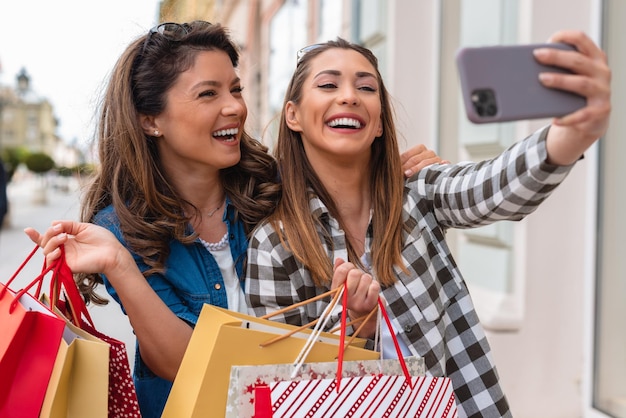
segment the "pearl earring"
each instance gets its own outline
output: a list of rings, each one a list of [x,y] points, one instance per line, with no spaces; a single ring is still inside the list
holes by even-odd
[[[158,136],[159,135],[159,131],[158,130],[154,130],[154,136]]]

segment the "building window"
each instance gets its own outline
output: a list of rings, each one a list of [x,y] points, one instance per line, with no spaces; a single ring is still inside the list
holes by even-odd
[[[307,45],[307,16],[308,0],[286,0],[284,4],[279,8],[271,20],[269,27],[269,43],[270,49],[267,93],[268,97],[268,106],[270,121],[264,135],[265,142],[271,147],[278,134],[278,118],[280,114],[287,86],[295,68],[297,51]]]
[[[387,4],[386,0],[354,0],[353,5],[353,17],[352,21],[356,23],[352,25],[353,37],[353,41],[362,45],[371,50],[378,60],[379,71],[384,79],[386,76],[386,60],[387,50],[386,46],[387,16]]]
[[[521,280],[516,277],[518,270],[515,265],[517,226],[512,222],[502,221],[480,228],[454,231],[459,264],[463,266],[464,275],[476,300],[476,308],[486,328],[493,330],[512,330],[518,327],[523,315],[521,308],[522,304]],[[512,44],[517,42],[518,5],[516,0],[459,0],[458,34],[460,47]],[[515,123],[473,124],[468,120],[459,94],[457,99],[459,159],[478,161],[494,157],[500,153],[516,140]],[[488,264],[483,261],[490,260]]]
[[[342,1],[332,0],[321,0],[319,3],[319,9],[318,13],[319,19],[317,27],[318,27],[317,42],[324,42],[330,40],[334,40],[341,33],[342,15]]]
[[[287,0],[276,13],[270,22],[270,47],[269,70],[269,105],[272,113],[280,113],[287,85],[293,73],[296,63],[296,55],[298,50],[307,44],[307,0]]]
[[[36,110],[28,110],[26,117],[26,128],[25,139],[28,144],[35,144],[39,142],[39,121],[38,114]]]
[[[15,113],[13,109],[9,107],[3,107],[2,110],[1,114],[2,118],[2,123],[12,123],[15,117]]]
[[[386,30],[386,14],[387,6],[386,1],[376,0],[357,0],[355,3],[355,10],[357,17],[354,21],[359,23],[355,27],[357,34],[357,40],[365,46],[370,47],[383,37]]]

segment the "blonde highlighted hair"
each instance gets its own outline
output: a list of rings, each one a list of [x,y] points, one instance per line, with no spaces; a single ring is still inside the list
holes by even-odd
[[[389,286],[395,282],[394,265],[405,270],[401,257],[402,229],[402,207],[404,182],[394,120],[394,115],[389,96],[379,71],[377,58],[366,48],[339,38],[308,49],[300,58],[286,92],[280,121],[278,139],[275,152],[284,191],[275,211],[270,219],[282,242],[310,272],[316,285],[328,285],[332,277],[333,264],[325,251],[317,231],[325,231],[319,220],[310,213],[308,189],[318,196],[332,215],[342,224],[336,204],[308,162],[300,134],[290,129],[287,124],[284,105],[290,101],[298,104],[302,97],[303,85],[310,72],[310,63],[320,53],[333,48],[353,50],[363,55],[373,65],[378,80],[381,104],[383,134],[373,142],[370,167],[373,216],[372,268],[375,276],[383,286]],[[360,265],[359,257],[352,246],[347,241],[349,261]],[[326,244],[332,246],[332,238],[328,235],[323,237]]]

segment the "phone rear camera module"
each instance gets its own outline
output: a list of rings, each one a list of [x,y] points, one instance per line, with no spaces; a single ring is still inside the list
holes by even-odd
[[[496,115],[498,111],[498,109],[495,97],[494,91],[490,89],[479,89],[472,92],[471,99],[474,108],[477,114],[481,117],[492,117]]]

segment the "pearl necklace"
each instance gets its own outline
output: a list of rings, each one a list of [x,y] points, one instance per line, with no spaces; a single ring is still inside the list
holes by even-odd
[[[229,243],[228,238],[228,230],[218,243],[210,243],[206,241],[199,237],[199,238],[201,242],[207,250],[212,251],[218,251],[223,249],[227,247]]]

